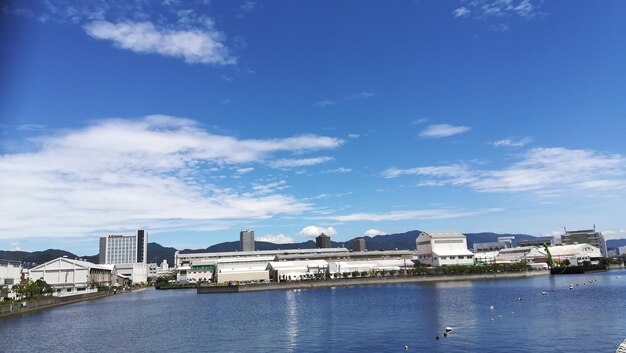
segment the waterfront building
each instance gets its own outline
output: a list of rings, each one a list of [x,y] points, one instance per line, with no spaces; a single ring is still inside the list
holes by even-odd
[[[11,292],[11,288],[14,284],[18,284],[22,277],[22,266],[19,261],[5,260],[0,259],[0,300],[4,300],[4,298],[13,298],[13,293]]]
[[[470,265],[474,264],[474,254],[468,250],[466,238],[464,234],[456,232],[421,232],[416,241],[417,258],[420,263],[431,266],[454,265]]]
[[[331,248],[331,238],[323,233],[320,234],[320,235],[316,237],[316,248],[320,249]]]
[[[157,263],[148,263],[147,266],[147,278],[148,282],[155,282],[158,276],[157,271],[158,267]]]
[[[239,251],[254,251],[255,249],[254,231],[247,229],[240,232],[240,240]]]
[[[41,279],[47,282],[53,288],[55,296],[64,296],[82,294],[96,292],[98,287],[107,287],[113,285],[112,281],[115,277],[115,265],[99,265],[84,261],[70,259],[66,257],[60,257],[30,269],[29,272],[29,278],[34,281]]]
[[[626,246],[621,246],[623,247],[618,247],[617,250],[617,255],[622,256],[626,255]]]
[[[497,262],[506,263],[525,263],[529,264],[534,263],[543,263],[547,262],[547,254],[544,249],[540,246],[521,246],[516,248],[503,249],[498,252]]]
[[[352,246],[352,250],[356,252],[362,252],[366,251],[366,242],[364,237],[358,237],[353,240]]]
[[[148,232],[144,230],[138,230],[135,235],[128,236],[120,235],[103,235],[100,237],[99,256],[99,264],[115,264],[119,273],[129,276],[133,283],[142,283],[147,282],[148,273],[147,254]]]
[[[274,260],[277,255],[294,255],[299,254],[306,257],[322,253],[326,254],[341,253],[348,253],[348,250],[344,248],[329,248],[327,249],[308,249],[274,250],[231,252],[197,253],[187,253],[179,251],[175,252],[175,259],[174,270],[178,281],[219,281],[226,280],[237,281],[237,278],[248,278],[248,276],[238,272],[244,272],[246,264],[251,271],[257,271],[256,266],[266,268],[268,263]],[[263,280],[267,277],[259,274],[258,280]],[[254,260],[262,261],[263,265],[256,264]],[[222,275],[218,276],[220,268],[224,270]],[[249,261],[245,259],[254,259]],[[226,260],[221,262],[218,260]]]
[[[497,240],[499,243],[503,243],[505,244],[505,248],[511,248],[513,243],[513,241],[515,238],[515,236],[501,236],[503,237],[498,237]]]
[[[570,245],[552,246],[548,248],[554,262],[559,264],[567,260],[568,260],[571,265],[583,265],[584,262],[597,262],[600,258],[604,257],[599,248],[589,244],[574,244]]]
[[[588,244],[593,246],[599,248],[601,253],[603,257],[607,257],[607,249],[605,240],[601,232],[597,232],[594,225],[594,229],[588,230],[583,230],[567,231],[565,228],[565,233],[561,237],[561,242],[563,245]]]
[[[520,240],[518,244],[518,246],[522,247],[531,246],[535,246],[542,247],[542,246],[547,243],[550,247],[550,245],[555,245],[555,241],[554,237],[550,236],[546,236],[542,237],[535,237],[531,239]]]
[[[484,252],[496,251],[498,250],[507,248],[507,244],[503,242],[486,242],[482,243],[473,243],[473,253]]]

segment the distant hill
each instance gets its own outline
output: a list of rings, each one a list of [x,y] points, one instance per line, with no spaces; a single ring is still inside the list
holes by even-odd
[[[98,263],[98,255],[84,256],[79,256],[63,250],[55,249],[49,249],[44,251],[31,252],[17,251],[0,251],[0,259],[20,261],[29,267],[49,261],[58,257],[66,256],[70,258],[81,258],[94,263]],[[365,237],[367,250],[411,250],[415,249],[415,239],[419,236],[420,230],[413,230],[408,232],[370,237]],[[473,248],[473,243],[496,242],[498,237],[507,236],[515,236],[513,244],[517,245],[521,240],[528,240],[536,237],[525,234],[501,234],[489,232],[466,233],[468,248]],[[147,247],[147,261],[160,264],[165,258],[171,267],[174,263],[174,255],[177,249],[172,247],[165,247],[152,241]],[[256,250],[314,249],[316,244],[312,239],[304,242],[283,244],[278,244],[260,241],[255,241]],[[239,241],[232,241],[215,244],[203,249],[186,249],[181,251],[187,253],[212,252],[233,252],[239,249]],[[607,247],[612,249],[626,245],[626,239],[607,240]],[[351,250],[354,238],[343,242],[331,242],[333,247],[343,247]]]
[[[626,239],[614,239],[612,240],[607,240],[606,242],[608,250],[609,249],[617,249],[615,248],[626,246]]]
[[[60,257],[66,256],[71,259],[80,258],[90,258],[88,257],[81,257],[69,252],[63,250],[57,249],[48,249],[48,250],[32,252],[18,251],[0,251],[0,259],[4,259],[8,260],[19,261],[23,263],[27,267],[33,267],[37,265],[54,259]]]

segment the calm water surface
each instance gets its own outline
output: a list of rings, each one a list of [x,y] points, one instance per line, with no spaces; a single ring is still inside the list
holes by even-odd
[[[404,352],[407,344],[410,352],[613,352],[626,336],[626,270],[615,270],[603,273],[567,276],[543,276],[526,279],[375,286],[293,291],[281,291],[229,294],[197,295],[194,290],[160,291],[149,289],[0,320],[0,352]],[[446,326],[454,327],[455,331],[444,339],[442,333]],[[570,283],[579,285],[573,290],[567,289]]]

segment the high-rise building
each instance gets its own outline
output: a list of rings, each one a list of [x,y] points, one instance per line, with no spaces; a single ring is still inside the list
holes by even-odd
[[[240,232],[240,243],[239,250],[242,251],[255,251],[254,231],[247,229]]]
[[[147,253],[148,233],[144,230],[138,230],[135,235],[130,236],[118,235],[103,235],[100,237],[99,254],[99,264],[115,264],[117,273],[130,276],[133,283],[137,283],[146,282],[148,269],[147,262]]]
[[[362,237],[358,237],[354,239],[352,243],[352,250],[355,252],[361,252],[366,251],[366,242],[364,238]]]
[[[99,264],[105,264],[147,263],[147,232],[144,230],[138,230],[136,234],[131,236],[117,235],[102,235],[100,238]]]
[[[561,237],[561,241],[563,245],[582,244],[588,244],[599,248],[601,253],[603,257],[607,257],[608,255],[606,244],[603,236],[601,232],[596,231],[594,225],[594,229],[588,230],[583,230],[567,231],[565,228],[565,233]]]
[[[320,234],[320,235],[316,237],[316,248],[320,249],[325,248],[331,248],[331,238],[323,233]]]

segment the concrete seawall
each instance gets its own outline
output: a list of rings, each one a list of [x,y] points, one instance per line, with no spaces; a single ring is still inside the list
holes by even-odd
[[[523,278],[541,275],[548,275],[550,271],[528,271],[526,272],[507,272],[478,274],[430,276],[384,277],[374,277],[324,280],[306,281],[298,281],[274,283],[225,286],[216,286],[198,287],[197,294],[248,292],[255,291],[280,290],[301,289],[311,289],[348,286],[381,285],[393,284],[434,282],[503,279]]]
[[[22,307],[22,303],[16,303],[0,305],[0,318],[8,317],[13,315],[48,309],[51,308],[63,305],[75,303],[83,301],[96,299],[112,295],[112,293],[106,292],[96,292],[98,293],[93,293],[77,295],[65,297],[47,297],[37,300],[22,302],[26,304]]]

